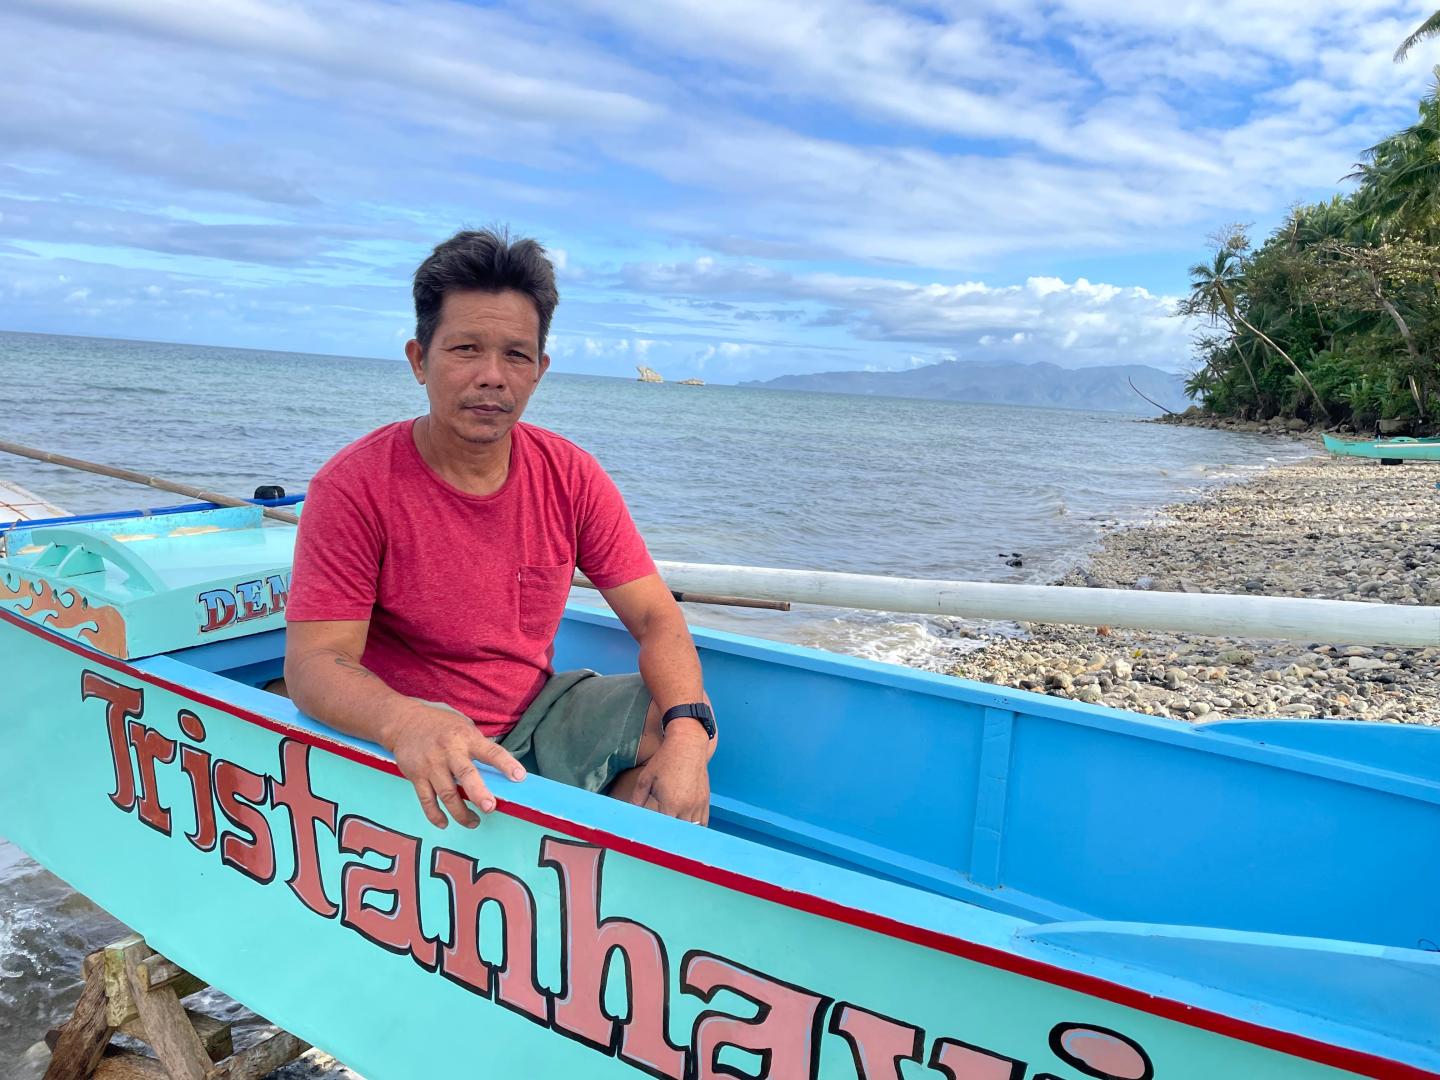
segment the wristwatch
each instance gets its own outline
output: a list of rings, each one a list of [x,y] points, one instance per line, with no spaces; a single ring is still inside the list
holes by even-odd
[[[700,722],[710,739],[715,739],[717,730],[713,711],[710,706],[702,702],[676,705],[666,711],[661,718],[662,733],[671,721],[678,718],[687,717],[692,718]]]

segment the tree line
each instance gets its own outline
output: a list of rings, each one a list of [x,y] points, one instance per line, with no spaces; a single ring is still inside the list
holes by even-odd
[[[1243,225],[1229,226],[1214,237],[1208,258],[1190,268],[1191,290],[1176,313],[1200,320],[1195,344],[1197,364],[1186,389],[1208,412],[1257,421],[1283,415],[1368,431],[1382,420],[1409,421],[1423,430],[1440,426],[1440,159],[1440,67],[1436,67],[1434,82],[1419,103],[1417,121],[1366,150],[1352,175],[1356,189],[1321,203],[1296,206],[1257,248]],[[1440,34],[1439,11],[1402,44],[1397,61],[1419,40]]]

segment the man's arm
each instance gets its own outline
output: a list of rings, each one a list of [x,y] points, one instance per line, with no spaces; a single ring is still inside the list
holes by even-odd
[[[469,719],[458,713],[424,704],[393,690],[360,663],[368,631],[368,620],[354,621],[299,621],[288,623],[284,677],[291,697],[303,712],[341,731],[378,743],[392,754],[403,775],[412,782],[426,818],[442,829],[448,823],[440,802],[460,824],[472,828],[479,822],[460,795],[488,814],[497,805],[474,764],[476,760],[490,764],[515,781],[524,778],[524,769],[512,755],[481,733]]]
[[[659,574],[652,575],[600,592],[638,643],[640,672],[660,716],[674,705],[706,701],[699,658],[681,610]],[[661,746],[642,766],[634,801],[642,805],[653,796],[662,812],[696,822],[708,819],[709,793],[707,766],[716,746],[699,721],[684,716],[671,722],[665,729]]]

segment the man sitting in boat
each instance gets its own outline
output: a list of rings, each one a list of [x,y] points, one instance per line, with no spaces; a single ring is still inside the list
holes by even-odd
[[[384,426],[339,451],[314,477],[304,505],[287,608],[286,689],[302,710],[328,724],[384,746],[413,785],[428,819],[441,828],[449,815],[469,828],[479,821],[465,801],[488,813],[496,804],[474,762],[485,762],[516,781],[528,771],[704,824],[709,816],[708,764],[716,730],[693,640],[614,483],[592,456],[559,435],[519,421],[550,363],[544,345],[558,297],[552,265],[538,242],[489,231],[470,231],[441,243],[414,274],[417,334],[405,347],[412,371],[430,399],[428,415]],[[612,676],[551,669],[553,643],[577,564],[639,643],[639,674]]]

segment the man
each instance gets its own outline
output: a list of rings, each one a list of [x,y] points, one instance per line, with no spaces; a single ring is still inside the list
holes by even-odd
[[[338,729],[378,743],[391,752],[433,824],[445,828],[446,813],[468,828],[479,820],[464,800],[488,813],[496,804],[474,762],[487,763],[515,781],[531,770],[704,825],[709,817],[708,765],[716,734],[696,652],[681,612],[660,577],[614,483],[591,456],[558,435],[519,421],[549,364],[544,345],[558,296],[552,266],[538,242],[492,231],[460,232],[437,247],[414,274],[416,333],[405,349],[413,372],[429,398],[428,415],[383,427],[343,449],[319,471],[309,489],[298,534],[288,615],[285,685],[301,710]],[[552,672],[553,641],[577,564],[596,586],[639,644],[639,674],[602,677],[590,672]]]

